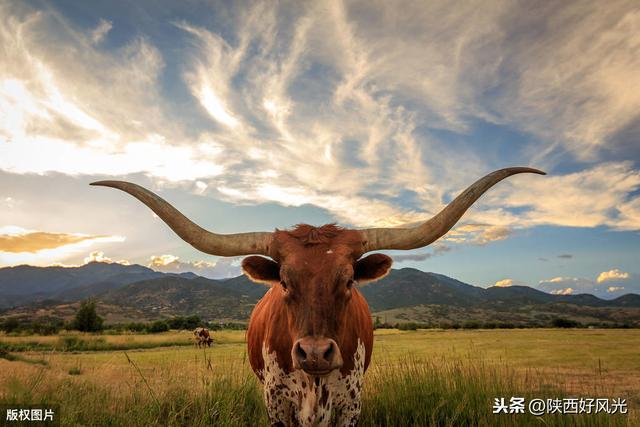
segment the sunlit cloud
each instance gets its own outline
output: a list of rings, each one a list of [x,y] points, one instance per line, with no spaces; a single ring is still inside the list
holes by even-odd
[[[200,177],[209,177],[219,175],[223,168],[209,155],[202,155],[202,146],[188,147],[173,146],[164,142],[160,136],[150,136],[150,140],[129,143],[123,150],[112,152],[88,146],[80,147],[68,142],[41,138],[24,140],[19,144],[0,144],[0,166],[7,171],[17,173],[63,171],[68,174],[89,174],[122,175],[145,171],[170,181],[190,180]],[[59,159],[54,166],[51,162],[51,158]],[[27,163],[23,162],[27,155],[32,160]]]
[[[115,263],[125,265],[130,265],[130,262],[124,259],[115,261],[109,257],[105,256],[104,252],[100,251],[92,251],[88,256],[84,258],[84,265],[92,262],[109,263]]]
[[[550,293],[556,295],[568,295],[573,294],[574,290],[573,288],[569,287],[568,288],[552,290]]]
[[[218,121],[232,128],[238,126],[238,120],[230,114],[222,103],[222,101],[216,96],[211,87],[205,85],[199,89],[198,97],[203,105],[211,116]]]
[[[513,285],[514,284],[514,280],[512,279],[504,279],[496,282],[493,286],[498,287],[509,287]]]
[[[27,230],[11,227],[0,227],[0,252],[20,253],[24,252],[35,253],[43,250],[60,248],[61,247],[87,241],[92,241],[110,239],[110,236],[96,236],[77,234],[59,233]]]
[[[620,281],[625,281],[631,278],[632,274],[615,269],[600,273],[596,279],[577,277],[563,277],[559,276],[548,279],[540,280],[538,289],[555,294],[563,294],[567,289],[571,289],[573,294],[580,293],[587,293],[594,294],[601,297],[610,297],[610,293],[620,293],[623,291],[636,293],[640,291],[634,284],[622,286],[616,283]]]
[[[14,226],[0,227],[0,265],[15,265],[19,264],[48,265],[59,261],[81,252],[94,245],[104,243],[122,242],[125,238],[118,236],[101,236],[72,233],[45,232],[25,229]]]
[[[600,273],[596,280],[597,283],[602,283],[607,281],[624,280],[628,279],[630,277],[629,273],[620,271],[619,269],[614,269]]]
[[[514,231],[509,227],[500,225],[482,224],[470,223],[466,224],[464,223],[456,227],[446,235],[445,240],[456,242],[462,242],[483,245],[495,241],[503,240],[509,237]]]
[[[221,258],[214,262],[204,261],[180,261],[179,257],[168,254],[151,256],[148,266],[157,271],[172,273],[178,273],[191,272],[204,277],[216,279],[235,277],[242,274],[240,265],[241,259],[237,258]]]
[[[539,282],[540,284],[551,283],[575,282],[576,282],[580,280],[581,279],[574,277],[555,277],[548,279],[542,280]]]
[[[640,171],[634,169],[631,161],[614,163],[603,163],[586,170],[565,175],[549,176],[539,180],[529,180],[523,189],[508,182],[488,197],[496,203],[513,207],[528,205],[532,208],[520,215],[520,224],[532,226],[545,224],[581,227],[593,227],[605,225],[618,229],[640,229],[640,222],[635,223],[633,218],[640,218],[635,209],[640,208],[636,200],[639,196],[629,199],[629,195],[640,189]]]
[[[152,256],[150,259],[149,267],[165,267],[174,263],[178,260],[178,257],[172,255],[166,254],[164,255]]]

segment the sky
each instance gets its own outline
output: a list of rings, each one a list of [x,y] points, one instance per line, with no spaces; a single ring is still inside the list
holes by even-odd
[[[429,219],[472,182],[493,170],[511,166],[531,166],[548,172],[547,176],[522,174],[498,184],[473,206],[451,232],[430,247],[409,251],[390,251],[395,268],[411,267],[436,272],[482,287],[526,285],[557,294],[593,293],[608,299],[640,290],[640,8],[635,1],[518,2],[506,1],[459,2],[331,1],[304,2],[104,1],[0,1],[0,234],[0,267],[23,264],[75,266],[94,261],[136,263],[164,271],[191,271],[213,278],[240,275],[240,259],[202,255],[172,233],[147,207],[120,191],[87,185],[103,178],[135,182],[158,193],[199,224],[216,232],[270,231],[304,223],[319,225],[334,222],[347,227],[397,226]]]

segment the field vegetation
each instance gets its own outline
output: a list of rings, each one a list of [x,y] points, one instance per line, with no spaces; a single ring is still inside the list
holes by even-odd
[[[430,330],[405,331],[383,329],[377,331],[372,365],[366,375],[361,426],[423,425],[446,426],[576,425],[627,426],[639,425],[638,406],[640,399],[640,356],[637,350],[640,334],[639,330],[589,329]],[[223,331],[213,332],[215,343],[210,349],[195,349],[189,331],[139,335],[98,335],[69,333],[58,336],[0,336],[6,358],[0,355],[0,404],[39,403],[59,404],[63,425],[225,425],[242,426],[267,425],[260,387],[248,365],[243,331]],[[528,414],[494,415],[491,410],[494,398],[512,396],[531,398],[595,397],[626,398],[630,409],[627,415],[548,415],[538,418]],[[103,349],[64,351],[59,343],[72,337],[82,341],[102,340]],[[39,343],[35,351],[27,343]]]

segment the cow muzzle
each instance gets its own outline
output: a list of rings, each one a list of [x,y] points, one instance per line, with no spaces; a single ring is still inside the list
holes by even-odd
[[[319,376],[327,375],[332,371],[342,367],[343,361],[340,350],[336,342],[332,339],[320,337],[303,337],[295,342],[292,349],[292,358],[294,368],[301,369],[306,373],[310,375]]]

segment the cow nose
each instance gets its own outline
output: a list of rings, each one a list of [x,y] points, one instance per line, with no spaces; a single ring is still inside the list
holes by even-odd
[[[305,337],[296,341],[293,346],[292,353],[294,368],[302,369],[307,373],[311,375],[325,375],[335,369],[341,368],[343,363],[340,351],[338,346],[334,339],[313,337]]]

